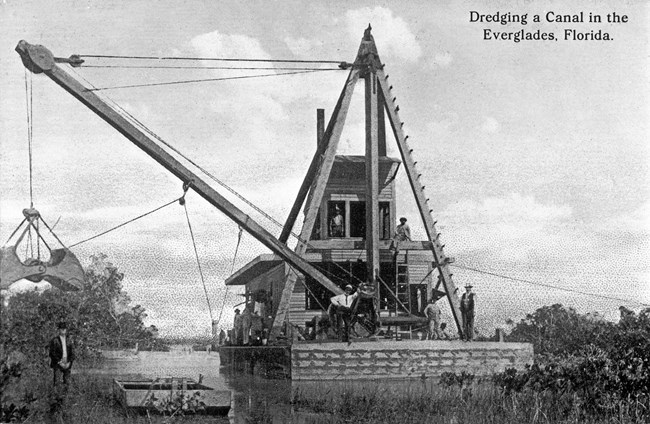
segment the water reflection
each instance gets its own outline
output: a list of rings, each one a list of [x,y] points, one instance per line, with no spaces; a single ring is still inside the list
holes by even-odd
[[[383,395],[411,393],[415,394],[430,391],[434,382],[430,380],[400,381],[326,381],[311,381],[271,380],[254,375],[232,372],[226,367],[220,368],[219,356],[217,352],[194,352],[188,351],[164,352],[140,352],[136,354],[125,354],[106,361],[102,367],[90,371],[118,378],[131,378],[140,377],[150,379],[161,377],[186,377],[197,379],[202,375],[203,383],[217,390],[232,390],[232,404],[228,417],[218,417],[202,418],[196,422],[244,424],[260,422],[265,423],[330,423],[332,418],[323,413],[314,414],[292,408],[292,398],[298,394],[303,398],[312,399],[324,399],[333,394],[344,396],[354,391],[361,391]]]

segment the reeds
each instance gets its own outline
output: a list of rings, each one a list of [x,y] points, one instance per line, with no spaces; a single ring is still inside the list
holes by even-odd
[[[292,397],[293,410],[300,416],[303,412],[311,415],[311,423],[329,422],[344,423],[447,423],[451,424],[496,423],[502,424],[539,423],[580,423],[641,423],[643,419],[629,402],[621,403],[617,408],[599,413],[586,413],[579,398],[570,394],[559,396],[545,392],[525,391],[507,394],[487,381],[478,381],[462,386],[446,386],[431,381],[392,385],[385,383],[346,383],[338,385],[303,387],[294,390]],[[323,417],[322,421],[312,413],[317,413]]]

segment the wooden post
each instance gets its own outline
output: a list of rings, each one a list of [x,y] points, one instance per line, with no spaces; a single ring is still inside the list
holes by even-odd
[[[307,249],[307,244],[302,241],[309,241],[318,213],[319,209],[334,161],[338,145],[345,121],[354,89],[359,77],[359,69],[352,69],[330,119],[327,129],[324,134],[322,143],[323,155],[319,169],[315,172],[312,185],[309,191],[310,195],[306,209],[304,222],[295,252],[298,256],[303,256]],[[304,278],[292,270],[287,269],[281,296],[272,327],[270,336],[273,340],[279,335],[289,310],[291,296],[298,278]]]
[[[379,204],[378,199],[379,195],[378,126],[378,87],[376,75],[371,65],[365,76],[365,101],[366,123],[366,155],[365,159],[366,171],[366,239],[367,261],[367,278],[369,282],[375,285],[377,298],[379,298],[379,283],[377,278],[380,272],[379,241]]]
[[[380,88],[384,95],[386,111],[398,146],[405,170],[429,240],[432,244],[432,250],[434,261],[438,269],[441,281],[444,287],[459,334],[463,334],[462,316],[460,312],[460,300],[448,266],[449,260],[443,252],[443,246],[440,242],[433,218],[429,209],[428,200],[424,193],[424,187],[419,180],[419,174],[412,156],[412,151],[407,142],[407,137],[404,133],[398,111],[398,107],[392,99],[387,77],[382,69],[378,69],[377,75]]]
[[[386,138],[385,125],[385,103],[383,93],[381,89],[377,89],[377,117],[378,129],[377,127],[378,135],[378,156],[383,157],[387,156]]]

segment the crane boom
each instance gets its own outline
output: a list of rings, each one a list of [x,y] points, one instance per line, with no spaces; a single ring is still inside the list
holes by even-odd
[[[40,45],[33,45],[21,40],[15,49],[21,57],[24,65],[33,73],[43,73],[68,92],[165,168],[202,197],[235,222],[273,252],[301,272],[308,275],[335,294],[342,294],[342,290],[317,269],[282,243],[250,217],[225,198],[193,172],[159,146],[158,144],[112,108],[92,91],[85,87],[61,68],[56,62],[70,62],[74,57],[69,60],[55,58],[48,49]]]

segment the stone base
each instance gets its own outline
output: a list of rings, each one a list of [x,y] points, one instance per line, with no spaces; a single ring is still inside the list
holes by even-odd
[[[298,342],[291,347],[291,379],[296,380],[335,380],[358,379],[408,379],[428,377],[437,377],[446,372],[460,373],[464,371],[476,375],[489,375],[510,368],[521,370],[528,364],[533,364],[533,344],[525,343],[443,341],[430,341],[408,340],[400,341],[386,340],[376,341],[344,343],[338,342],[334,343]]]
[[[235,372],[255,374],[269,378],[290,378],[291,372],[291,367],[290,346],[220,346],[218,350],[222,369]]]

